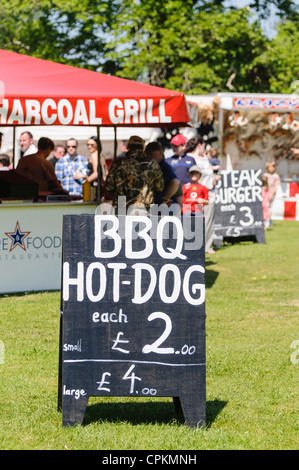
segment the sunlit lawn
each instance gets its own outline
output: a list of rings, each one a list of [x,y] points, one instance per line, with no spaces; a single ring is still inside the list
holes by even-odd
[[[298,260],[298,243],[299,223],[290,221],[277,222],[266,234],[267,244],[242,243],[224,246],[206,259],[207,310],[207,423],[204,429],[190,429],[176,417],[171,398],[142,399],[122,398],[90,398],[84,423],[72,428],[62,428],[61,415],[57,410],[59,315],[60,292],[51,292],[4,296],[0,297],[0,340],[5,349],[0,366],[0,449],[147,449],[185,449],[298,449],[298,392],[299,350],[297,356],[294,341],[299,340],[298,321],[299,300],[298,295],[299,265]]]

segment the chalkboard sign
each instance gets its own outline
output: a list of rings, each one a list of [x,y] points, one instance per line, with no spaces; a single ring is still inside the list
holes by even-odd
[[[173,397],[176,409],[179,404],[188,426],[201,426],[205,421],[206,412],[205,383],[205,281],[203,216],[183,217],[170,216],[158,217],[99,215],[64,216],[63,226],[62,293],[61,305],[62,309],[60,339],[60,368],[58,398],[58,405],[62,410],[62,425],[72,425],[82,423],[89,396]]]
[[[215,191],[215,223],[214,244],[219,247],[223,241],[234,242],[246,240],[250,240],[260,243],[265,243],[265,237],[263,221],[261,186],[261,170],[252,170],[230,171],[221,171],[221,179],[217,184]]]

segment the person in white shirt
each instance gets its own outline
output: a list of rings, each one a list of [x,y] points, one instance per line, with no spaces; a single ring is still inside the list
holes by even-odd
[[[34,142],[33,135],[28,131],[24,131],[20,136],[21,157],[29,155],[34,154],[37,152],[37,148],[34,144]]]

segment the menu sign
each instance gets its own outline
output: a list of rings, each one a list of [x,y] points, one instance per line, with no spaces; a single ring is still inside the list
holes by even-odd
[[[250,240],[265,244],[265,237],[263,219],[261,181],[261,170],[252,170],[232,171],[221,171],[221,179],[217,184],[215,191],[215,223],[214,244],[219,246],[224,241],[235,241]]]
[[[180,403],[187,425],[192,426],[202,425],[205,421],[205,279],[203,221],[202,217],[178,217],[174,216],[154,217],[141,216],[81,215],[64,217],[63,248],[61,339],[60,345],[61,369],[59,384],[59,402],[62,408],[62,425],[73,425],[83,420],[89,396],[173,397],[176,405]]]

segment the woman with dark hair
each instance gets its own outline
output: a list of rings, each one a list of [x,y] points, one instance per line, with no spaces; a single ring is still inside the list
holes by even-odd
[[[101,143],[97,137],[93,136],[88,139],[87,144],[90,155],[87,172],[85,172],[81,169],[77,170],[74,175],[74,179],[78,180],[82,179],[84,184],[85,180],[94,186],[97,181],[98,177],[98,154],[100,154],[101,179],[101,180],[105,181],[107,174],[107,168],[106,164],[105,159],[101,154],[102,148]]]
[[[198,145],[203,145],[203,149],[204,147],[204,140],[200,137],[193,137],[187,141],[185,153],[189,154],[193,152],[194,152]]]

